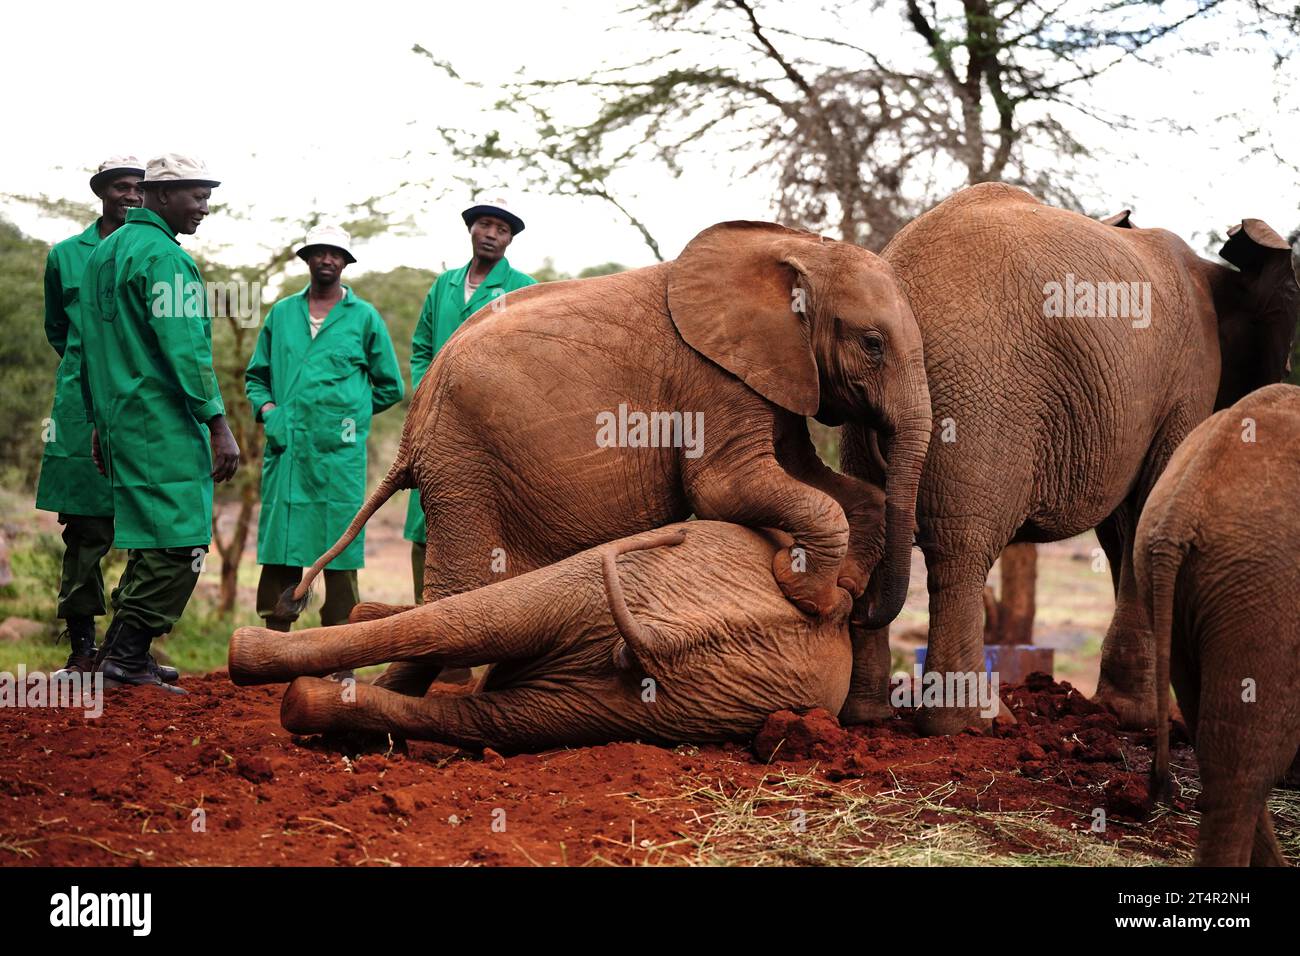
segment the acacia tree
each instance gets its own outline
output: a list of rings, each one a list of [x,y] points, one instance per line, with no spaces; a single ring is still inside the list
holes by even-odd
[[[488,130],[438,129],[445,149],[477,170],[544,192],[602,198],[641,234],[657,259],[661,251],[630,198],[616,196],[610,181],[632,164],[654,160],[678,176],[692,151],[735,158],[741,174],[765,174],[774,182],[774,210],[781,219],[879,250],[901,225],[956,187],[993,180],[1022,185],[1055,204],[1078,209],[1073,175],[1089,148],[1072,130],[1096,119],[1110,128],[1132,124],[1130,117],[1099,114],[1086,98],[1092,81],[1125,61],[1149,63],[1174,48],[1171,38],[1191,22],[1211,15],[1224,17],[1234,31],[1296,25],[1298,12],[1279,1],[1252,0],[1229,8],[1224,0],[1189,0],[1180,6],[1148,0],[872,0],[825,6],[819,16],[753,0],[642,0],[627,11],[632,26],[663,47],[637,62],[600,68],[587,77],[523,77],[504,86]],[[586,116],[564,122],[560,108],[575,92],[590,94]],[[454,68],[415,46],[452,77]],[[821,22],[821,33],[801,27]]]

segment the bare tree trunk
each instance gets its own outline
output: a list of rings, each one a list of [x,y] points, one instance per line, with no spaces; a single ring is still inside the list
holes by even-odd
[[[1037,558],[1036,545],[1029,543],[1009,544],[1000,556],[1001,589],[999,598],[993,601],[991,589],[986,589],[986,613],[985,642],[995,644],[1032,644],[1036,609],[1036,569]]]

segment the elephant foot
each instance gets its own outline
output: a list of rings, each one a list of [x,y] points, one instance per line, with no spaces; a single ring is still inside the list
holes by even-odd
[[[866,694],[854,695],[851,690],[838,715],[838,720],[842,726],[860,724],[893,718],[895,711],[888,701],[883,701]]]
[[[302,735],[351,731],[355,725],[356,710],[355,706],[356,684],[341,684],[319,678],[299,677],[291,683],[282,701],[281,712],[281,725],[292,733]]]
[[[237,629],[231,637],[228,648],[228,671],[231,682],[238,686],[249,686],[287,679],[280,673],[283,669],[278,659],[279,647],[285,636],[282,632],[260,627],[245,626]]]
[[[1128,730],[1150,729],[1155,727],[1157,718],[1155,702],[1151,693],[1123,693],[1104,680],[1099,683],[1098,689],[1092,698],[1093,702],[1107,707],[1116,715],[1121,729]]]
[[[869,574],[860,560],[848,556],[842,563],[838,572],[837,586],[848,592],[855,600],[861,597],[865,591],[869,580]]]
[[[415,605],[393,605],[376,602],[363,602],[354,606],[349,615],[349,623],[359,623],[374,620],[381,619],[414,609]]]
[[[996,718],[982,716],[977,708],[921,708],[918,719],[918,728],[924,736],[945,736],[958,734],[969,728],[974,728],[983,732],[988,732]]]
[[[814,575],[799,569],[792,558],[792,549],[778,549],[773,558],[773,574],[779,587],[788,600],[806,614],[814,616],[828,616],[840,607],[843,598],[842,589],[833,582],[819,581]]]

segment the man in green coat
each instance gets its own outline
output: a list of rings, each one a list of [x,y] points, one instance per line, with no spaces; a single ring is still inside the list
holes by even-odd
[[[90,671],[95,657],[95,617],[107,613],[101,563],[113,545],[112,488],[96,468],[91,458],[91,426],[87,420],[80,388],[81,346],[79,294],[83,269],[95,247],[123,224],[128,211],[141,205],[142,164],[134,156],[116,156],[104,161],[90,180],[90,189],[101,201],[101,216],[81,233],[55,245],[49,253],[44,274],[45,330],[48,342],[60,356],[52,412],[44,427],[45,444],[36,498],[36,508],[57,513],[65,546],[56,616],[64,620],[71,647],[65,671]]]
[[[276,303],[267,317],[246,372],[246,391],[256,418],[264,423],[265,433],[257,561],[263,565],[257,595],[257,609],[269,628],[288,631],[295,617],[277,616],[275,607],[282,593],[298,583],[304,570],[338,540],[365,501],[368,439],[371,417],[401,400],[404,390],[397,358],[385,324],[377,310],[339,281],[344,268],[355,261],[347,232],[333,225],[313,228],[296,254],[307,262],[312,280],[305,289]],[[325,598],[320,617],[323,626],[345,623],[359,598],[356,570],[364,566],[364,530],[325,570]]]
[[[504,254],[514,237],[525,229],[524,221],[508,209],[503,199],[475,204],[461,213],[471,240],[472,257],[467,265],[441,274],[430,289],[417,322],[412,342],[411,361],[412,388],[417,388],[437,353],[458,327],[473,314],[508,292],[534,284],[536,280],[512,268]],[[426,540],[425,516],[417,491],[410,492],[404,537],[411,542],[415,600],[421,603]]]
[[[184,611],[202,569],[211,536],[213,481],[229,481],[239,465],[239,449],[227,424],[212,362],[211,328],[206,289],[194,260],[178,245],[177,234],[194,234],[207,214],[211,189],[218,184],[197,159],[168,153],[150,161],[145,167],[143,208],[128,210],[124,225],[95,248],[84,271],[81,322],[84,347],[80,381],[88,419],[93,425],[92,456],[111,484],[116,547],[129,549],[128,564],[110,599],[115,613],[96,661],[108,687],[152,685],[183,693],[165,681],[149,650],[153,639],[169,631]]]

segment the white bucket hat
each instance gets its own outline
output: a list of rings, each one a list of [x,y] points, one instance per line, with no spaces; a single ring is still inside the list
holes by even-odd
[[[143,177],[146,169],[139,159],[132,155],[114,155],[103,161],[89,180],[89,184],[92,191],[98,196],[100,187],[108,180],[118,175],[129,174]]]
[[[525,226],[524,221],[518,216],[509,210],[505,198],[498,197],[488,200],[481,200],[462,212],[462,218],[467,227],[471,227],[476,220],[483,216],[492,216],[502,219],[510,226],[512,235],[516,235],[524,230]]]
[[[332,224],[320,224],[311,229],[308,233],[303,243],[294,251],[299,258],[306,259],[304,253],[314,246],[329,246],[338,249],[343,252],[348,262],[353,263],[357,262],[350,249],[350,236],[342,227]]]
[[[146,186],[156,184],[191,184],[217,187],[221,182],[212,178],[205,163],[201,159],[174,153],[168,153],[149,160],[145,170],[143,182]]]

